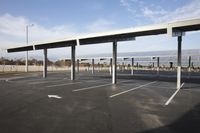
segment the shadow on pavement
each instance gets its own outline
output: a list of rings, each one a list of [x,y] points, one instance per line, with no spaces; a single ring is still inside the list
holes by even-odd
[[[199,104],[193,108],[188,112],[178,119],[172,123],[166,126],[157,128],[142,132],[140,133],[162,133],[160,132],[169,133],[200,133],[200,104]]]

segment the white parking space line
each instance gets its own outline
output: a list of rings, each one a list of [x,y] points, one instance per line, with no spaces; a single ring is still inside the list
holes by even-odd
[[[95,86],[88,87],[79,89],[72,90],[72,92],[76,92],[90,89],[102,87],[112,85],[112,83],[108,83],[110,84],[107,84]]]
[[[111,82],[111,81],[104,79],[100,80],[96,79],[98,80],[90,80],[92,81],[88,80],[90,81],[84,81],[87,82],[91,83],[100,82]]]
[[[165,106],[169,105],[169,104],[179,91],[181,89],[177,89],[174,93],[168,100],[165,104]],[[182,88],[184,84],[183,82],[180,88]]]
[[[26,79],[22,80],[24,79],[21,80],[20,78],[20,80],[12,81],[12,79],[10,80],[9,78],[9,82],[14,82],[21,83],[33,81],[34,82],[38,81],[42,82],[40,81],[44,81],[46,80],[42,78],[36,79],[27,79],[27,77],[22,77]]]
[[[182,83],[180,88],[182,88],[183,87],[185,83]]]
[[[175,96],[178,92],[180,89],[177,89],[175,92],[168,100],[165,104],[165,106],[167,106]]]
[[[63,98],[57,95],[48,95],[48,98],[52,98],[61,99]]]
[[[6,80],[8,82],[13,82],[13,80],[20,80],[24,78],[27,78],[27,76],[17,76],[15,77],[4,78],[1,80]]]
[[[72,92],[76,92],[86,90],[97,88],[101,87],[108,86],[112,85],[112,83],[107,83],[109,84],[106,84],[94,86],[83,88],[72,90]],[[133,81],[134,80],[126,80],[124,81],[119,82],[117,83],[121,83]]]
[[[101,82],[111,82],[107,80],[79,80],[81,81],[90,83]]]
[[[84,83],[82,82],[73,82],[75,83],[70,83],[60,84],[45,86],[48,88],[54,87],[65,86],[75,84]]]
[[[125,91],[119,93],[109,96],[111,98],[118,96],[131,91],[144,87],[157,82],[158,81],[155,81],[142,85],[139,86]]]
[[[71,83],[59,84],[46,86],[47,88],[56,87],[69,85],[83,83],[92,83],[104,81],[106,80],[102,80],[92,81],[84,81],[83,79],[83,81]],[[51,81],[50,80],[50,82],[51,82]]]
[[[60,80],[58,80],[54,81],[56,80],[52,81],[43,81],[28,83],[33,85],[36,84],[43,84],[47,83],[51,82],[49,83],[53,82],[57,82],[66,81],[62,79]]]

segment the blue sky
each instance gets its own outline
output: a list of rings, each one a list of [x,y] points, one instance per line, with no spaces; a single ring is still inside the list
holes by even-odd
[[[29,29],[30,37],[30,44],[34,43],[34,42],[67,38],[67,37],[94,32],[100,32],[117,29],[147,25],[151,24],[168,22],[187,19],[200,18],[200,0],[83,0],[39,0],[30,1],[26,0],[0,0],[0,48],[4,49],[9,47],[25,45],[25,25],[34,23],[34,26]],[[175,50],[177,46],[176,42],[176,38],[171,38],[165,35],[155,37],[155,36],[150,37],[136,38],[136,41],[119,43],[118,52],[124,52],[168,50]],[[83,54],[108,53],[112,51],[111,44],[99,44],[97,45],[85,46],[77,47],[77,54]],[[186,49],[193,49],[200,48],[199,44],[200,40],[199,33],[189,33],[184,37],[183,48]],[[54,58],[52,57],[60,58],[70,56],[70,48],[62,48],[60,49],[50,50],[49,58]],[[29,53],[34,57],[41,55],[41,51],[38,51]],[[1,50],[1,55],[7,56],[7,54]],[[24,53],[19,53],[18,56],[23,58]],[[14,56],[17,54],[10,54],[10,56]]]

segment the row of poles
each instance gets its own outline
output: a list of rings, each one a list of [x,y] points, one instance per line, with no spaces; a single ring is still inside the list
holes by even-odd
[[[134,58],[124,58],[124,60],[131,59],[131,67],[130,65],[131,71],[131,75],[133,75],[134,68],[133,70],[134,66]],[[96,59],[92,58],[94,59],[83,59],[84,61],[87,60],[91,60],[91,62],[92,70],[91,68],[92,74],[94,74],[95,66],[94,68],[95,65],[94,60]],[[109,63],[110,69],[109,67],[110,76],[112,73],[112,58],[110,58],[110,65]],[[156,56],[157,60],[157,70],[159,73],[159,67],[160,67],[159,63],[159,59],[161,58],[157,57]],[[79,72],[79,59],[77,59],[77,74]],[[120,70],[124,71],[125,67],[125,65],[123,61],[122,63],[121,70],[119,67]],[[98,62],[98,69],[100,69],[100,65]],[[99,59],[102,60],[106,60],[106,58],[102,58],[104,59]],[[139,65],[137,61],[137,68],[138,70],[138,65]],[[81,62],[83,60],[81,59],[80,59]],[[88,65],[88,69],[89,71],[89,67]]]
[[[112,55],[112,59],[110,61],[110,65],[112,64],[111,70],[112,74],[112,84],[116,84],[117,82],[116,76],[117,74],[117,41],[114,41],[113,44]],[[181,87],[181,54],[182,36],[178,36],[178,44],[177,61],[177,89],[180,89]],[[71,80],[75,80],[75,50],[76,46],[74,45],[72,45],[71,48]],[[47,49],[44,49],[44,53],[43,66],[43,77],[46,78],[47,76]],[[133,75],[134,58],[132,58],[131,71],[131,75]],[[160,65],[159,56],[157,59],[157,67],[159,73],[159,63]],[[92,64],[93,66],[92,71],[94,74],[94,59],[92,59]],[[79,69],[79,63],[78,61],[78,66],[77,66]]]

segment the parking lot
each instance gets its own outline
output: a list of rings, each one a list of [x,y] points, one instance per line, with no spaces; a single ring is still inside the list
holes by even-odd
[[[182,89],[176,94],[174,98],[170,100],[171,96],[176,92],[176,80],[169,77],[154,77],[132,76],[126,72],[117,74],[117,84],[113,85],[111,82],[111,77],[108,72],[96,72],[94,76],[89,72],[81,72],[76,75],[76,81],[70,81],[70,72],[51,72],[46,79],[42,79],[42,73],[17,74],[1,75],[0,88],[0,131],[3,133],[83,133],[132,133],[136,132],[143,133],[166,132],[173,133],[179,132],[183,133],[194,132],[200,132],[200,85],[198,82],[199,79],[189,79],[185,80]]]

